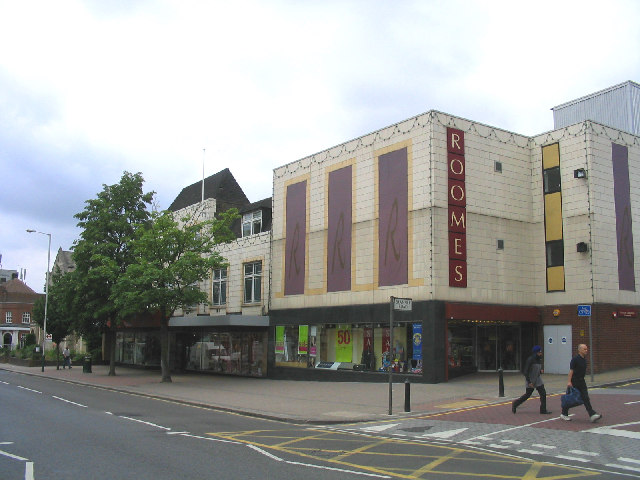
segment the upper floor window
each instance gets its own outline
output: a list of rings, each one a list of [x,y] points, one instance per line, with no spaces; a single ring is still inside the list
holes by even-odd
[[[553,193],[561,191],[560,166],[554,167],[543,170],[544,190],[545,194]]]
[[[261,301],[261,287],[262,267],[262,263],[260,261],[244,264],[244,303],[256,303]]]
[[[22,323],[25,324],[29,324],[30,322],[30,313],[26,312],[25,311],[22,315]]]
[[[254,212],[244,214],[242,218],[242,236],[244,237],[256,234],[261,232],[262,222],[262,212],[263,211],[259,210]]]
[[[217,269],[213,270],[212,295],[212,305],[226,305],[227,275],[227,268]]]
[[[10,324],[8,323],[12,323],[12,312],[9,311],[5,313],[5,323]]]

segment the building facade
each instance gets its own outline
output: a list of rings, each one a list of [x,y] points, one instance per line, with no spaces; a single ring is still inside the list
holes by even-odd
[[[431,111],[274,170],[271,325],[274,345],[272,374],[283,377],[323,378],[324,370],[337,370],[334,379],[368,379],[390,368],[424,382],[438,382],[469,371],[518,370],[534,344],[545,345],[547,372],[564,372],[577,343],[591,343],[595,371],[640,364],[637,342],[640,335],[635,284],[638,269],[634,261],[633,226],[640,200],[631,187],[640,180],[631,165],[639,165],[639,137],[588,120],[534,137],[527,137],[439,112]],[[395,312],[393,334],[389,329],[391,297],[412,299],[412,311]],[[578,305],[592,305],[591,316],[579,315]]]
[[[189,311],[178,311],[169,321],[171,367],[179,370],[261,377],[267,376],[268,309],[270,261],[271,198],[250,204],[228,168],[205,179],[203,183],[198,182],[185,188],[170,207],[178,221],[202,221],[214,219],[216,213],[232,208],[238,208],[240,217],[231,228],[238,238],[230,243],[218,245],[218,251],[226,260],[227,266],[214,270],[201,287],[209,295],[206,304],[196,305]],[[116,334],[116,360],[124,364],[156,367],[160,365],[160,348],[159,325],[150,320],[129,325]]]
[[[437,111],[430,111],[274,169],[273,198],[250,204],[227,169],[184,189],[171,207],[178,217],[186,213],[207,218],[233,205],[241,209],[236,241],[219,247],[229,266],[214,273],[202,286],[210,301],[170,319],[172,366],[180,369],[292,379],[386,381],[389,371],[418,382],[435,383],[474,371],[518,371],[534,345],[543,345],[547,373],[565,373],[578,343],[589,343],[594,372],[640,364],[637,278],[640,273],[634,254],[640,236],[633,237],[633,226],[639,224],[640,198],[636,187],[640,182],[640,138],[631,130],[586,117],[532,138]],[[119,334],[119,359],[124,363],[159,365],[159,348],[154,329],[129,329]]]
[[[37,298],[41,296],[25,284],[18,276],[17,271],[10,280],[0,283],[0,331],[2,343],[2,347],[12,350],[23,346],[26,335],[30,333],[31,329],[33,313],[33,306]]]

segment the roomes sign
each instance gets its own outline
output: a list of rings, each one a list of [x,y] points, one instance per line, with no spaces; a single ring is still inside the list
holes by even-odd
[[[466,169],[465,165],[464,132],[458,129],[447,128],[448,191],[448,228],[449,250],[449,286],[467,288],[466,227],[466,192],[465,179]]]

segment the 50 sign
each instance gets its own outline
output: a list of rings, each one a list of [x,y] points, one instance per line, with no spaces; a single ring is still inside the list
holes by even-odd
[[[337,332],[337,341],[338,345],[347,345],[351,344],[351,333],[350,329],[339,329]]]

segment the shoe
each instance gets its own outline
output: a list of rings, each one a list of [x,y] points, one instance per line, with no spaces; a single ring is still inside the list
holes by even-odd
[[[552,412],[547,410],[543,411],[541,411],[540,414],[552,414]]]
[[[561,414],[560,417],[562,419],[566,421],[570,421],[572,420],[570,416],[568,415]]]
[[[590,420],[593,424],[594,423],[600,419],[601,417],[602,419],[602,415],[598,413],[593,413],[595,414],[591,415]]]
[[[516,408],[515,403],[512,403],[512,409],[511,409],[513,414],[517,414],[516,413],[517,406]]]

